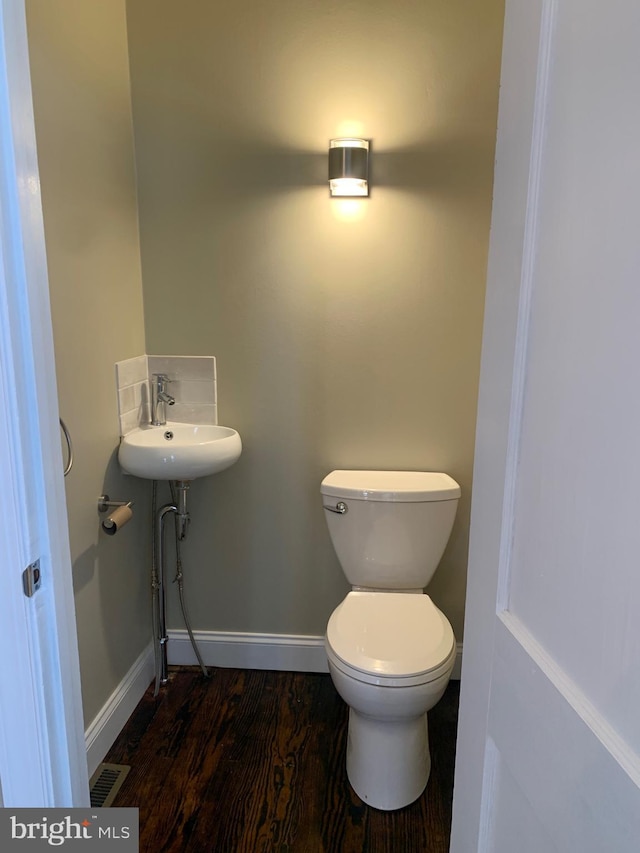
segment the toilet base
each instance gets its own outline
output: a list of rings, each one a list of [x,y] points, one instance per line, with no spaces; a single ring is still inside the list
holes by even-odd
[[[349,718],[346,769],[351,786],[361,799],[368,805],[381,810],[395,810],[414,802],[424,791],[430,774],[431,762],[429,751],[427,713],[415,718],[395,722],[387,720],[381,721],[365,716],[350,708]]]

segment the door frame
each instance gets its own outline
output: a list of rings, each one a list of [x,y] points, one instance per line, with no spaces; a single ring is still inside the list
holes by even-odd
[[[32,100],[24,0],[0,0],[0,469],[3,475],[0,493],[0,584],[0,622],[3,626],[3,675],[0,681],[0,791],[4,807],[88,806],[89,796],[75,611],[64,483],[44,233]],[[42,577],[40,589],[31,597],[24,595],[22,570],[38,559]]]

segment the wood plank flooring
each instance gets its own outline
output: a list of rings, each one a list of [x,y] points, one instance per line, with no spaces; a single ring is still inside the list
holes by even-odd
[[[198,668],[171,668],[169,682],[154,700],[151,686],[104,761],[131,765],[131,770],[113,804],[140,808],[140,853],[360,853],[448,853],[459,682],[451,682],[443,699],[429,714],[432,772],[426,791],[416,803],[395,812],[381,812],[364,805],[347,783],[345,762],[348,709],[337,694],[328,675],[215,668],[210,679],[204,679]]]

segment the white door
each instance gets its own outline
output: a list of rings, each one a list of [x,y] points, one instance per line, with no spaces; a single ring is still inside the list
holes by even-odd
[[[636,853],[640,848],[640,4],[635,0],[507,0],[494,201],[478,424],[460,716],[451,851],[510,853]]]
[[[79,676],[78,653],[58,422],[57,400],[43,230],[31,96],[23,0],[0,0],[0,591],[0,801],[6,806],[84,806],[89,801]],[[38,559],[42,585],[30,598],[24,594],[22,571]]]

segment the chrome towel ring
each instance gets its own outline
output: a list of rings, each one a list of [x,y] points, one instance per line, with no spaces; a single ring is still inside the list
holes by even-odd
[[[70,471],[72,467],[73,463],[73,451],[71,438],[68,430],[62,418],[59,418],[60,425],[64,434],[66,441],[68,450],[68,454],[67,463],[64,469],[64,476],[66,477]]]

